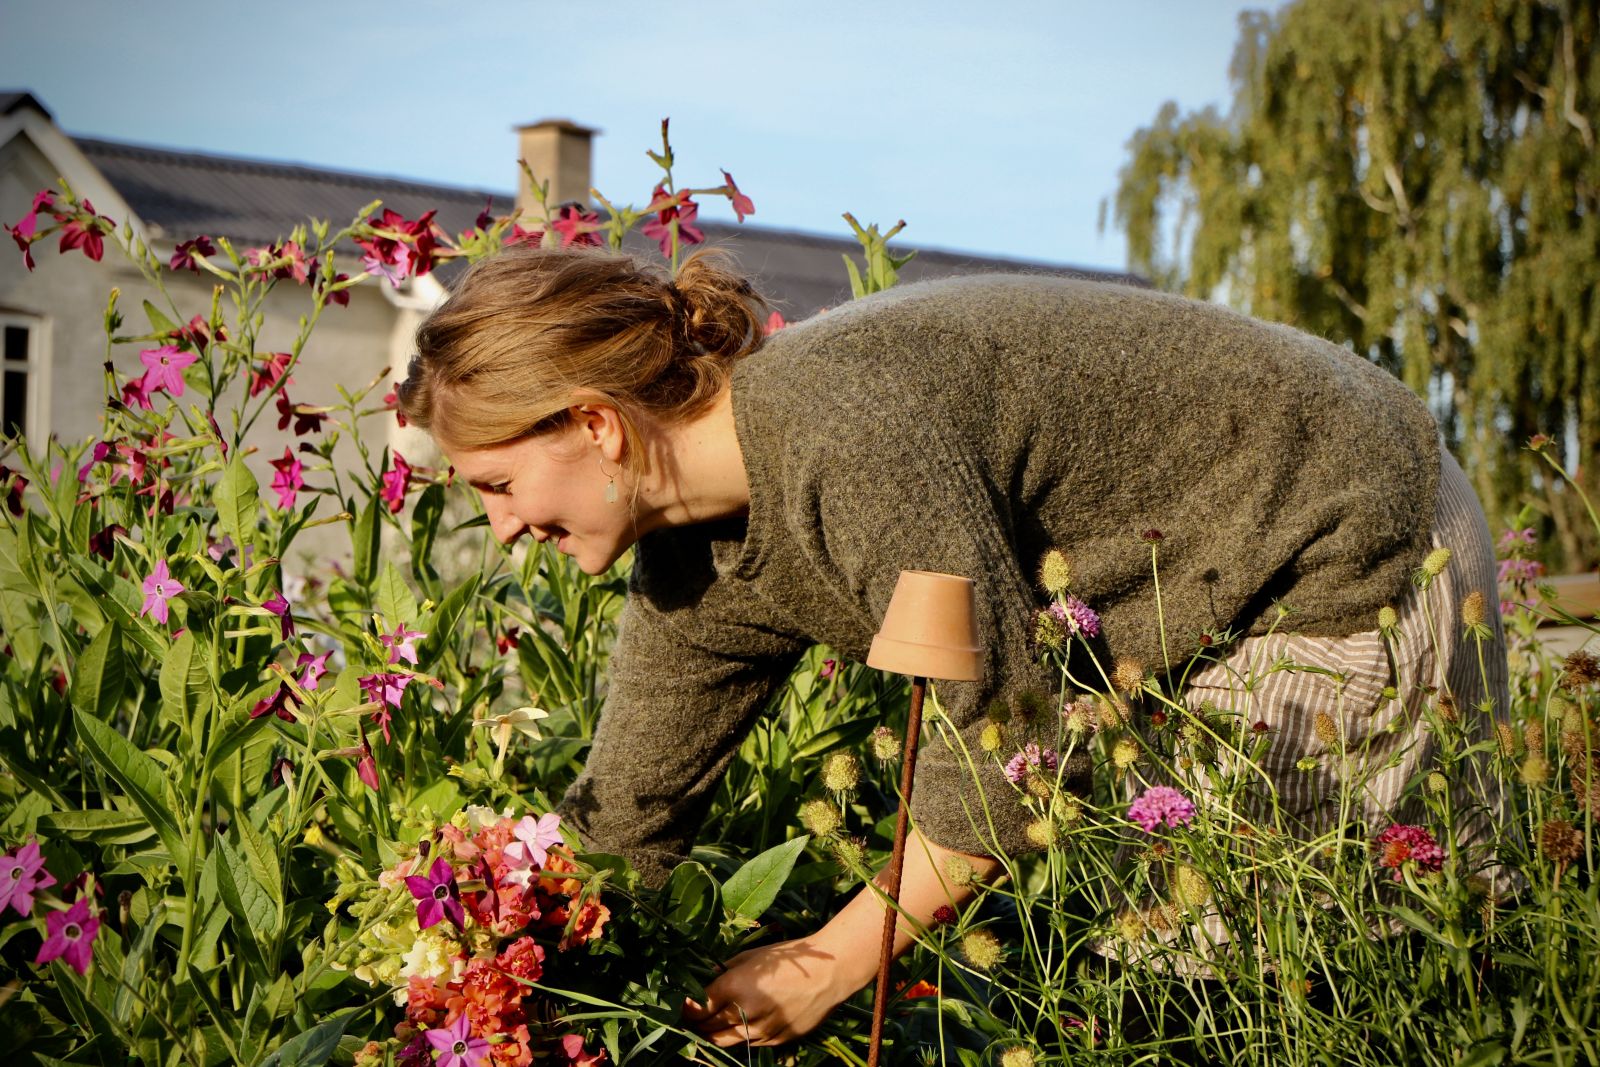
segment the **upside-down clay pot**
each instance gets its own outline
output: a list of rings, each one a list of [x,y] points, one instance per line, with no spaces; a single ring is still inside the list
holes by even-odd
[[[948,680],[977,681],[981,676],[981,657],[975,617],[975,583],[970,578],[928,571],[902,570],[881,626],[870,647],[866,665],[875,669],[912,676]]]

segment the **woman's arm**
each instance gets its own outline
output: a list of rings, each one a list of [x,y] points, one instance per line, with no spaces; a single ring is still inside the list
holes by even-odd
[[[837,915],[813,935],[740,953],[728,962],[726,971],[708,987],[706,1004],[686,1003],[686,1018],[718,1045],[776,1045],[791,1041],[814,1029],[837,1006],[876,977],[885,903],[873,888],[864,886]],[[894,955],[898,958],[913,942],[909,916],[926,929],[940,905],[960,906],[973,895],[977,883],[989,880],[1001,866],[995,859],[945,850],[913,830],[908,845],[903,875]],[[944,872],[946,858],[959,855],[972,865],[976,878],[972,884],[957,886]]]

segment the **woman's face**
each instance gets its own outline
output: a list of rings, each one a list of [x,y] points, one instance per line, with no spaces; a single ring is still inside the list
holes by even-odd
[[[581,416],[559,429],[492,447],[446,449],[447,455],[456,472],[480,492],[494,537],[508,545],[527,531],[540,543],[554,542],[558,550],[574,559],[582,571],[595,576],[607,570],[637,539],[620,476],[620,443],[611,448],[607,411],[593,421]],[[607,500],[608,473],[619,476],[614,499]]]

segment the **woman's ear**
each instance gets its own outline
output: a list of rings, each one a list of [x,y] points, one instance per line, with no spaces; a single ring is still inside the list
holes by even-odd
[[[621,463],[627,451],[628,436],[626,423],[618,409],[611,404],[595,401],[575,405],[570,409],[571,423],[577,430],[584,445],[598,447],[601,451],[601,455],[608,463]]]

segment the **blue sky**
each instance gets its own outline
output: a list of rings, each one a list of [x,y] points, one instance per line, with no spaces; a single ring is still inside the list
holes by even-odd
[[[1127,138],[1171,98],[1187,109],[1228,102],[1227,70],[1241,9],[1277,5],[1216,0],[871,3],[817,0],[803,4],[596,2],[586,5],[430,0],[283,0],[269,5],[187,0],[6,0],[0,7],[0,88],[31,89],[69,133],[510,191],[515,181],[515,124],[559,116],[601,129],[593,173],[599,190],[617,202],[643,203],[657,174],[643,152],[657,145],[659,120],[670,115],[680,184],[716,185],[725,166],[756,203],[758,224],[817,232],[842,233],[841,212],[886,225],[904,217],[906,244],[1101,267],[1124,266],[1121,235],[1097,230],[1101,201],[1113,193]],[[721,200],[705,205],[706,217],[732,218]]]

